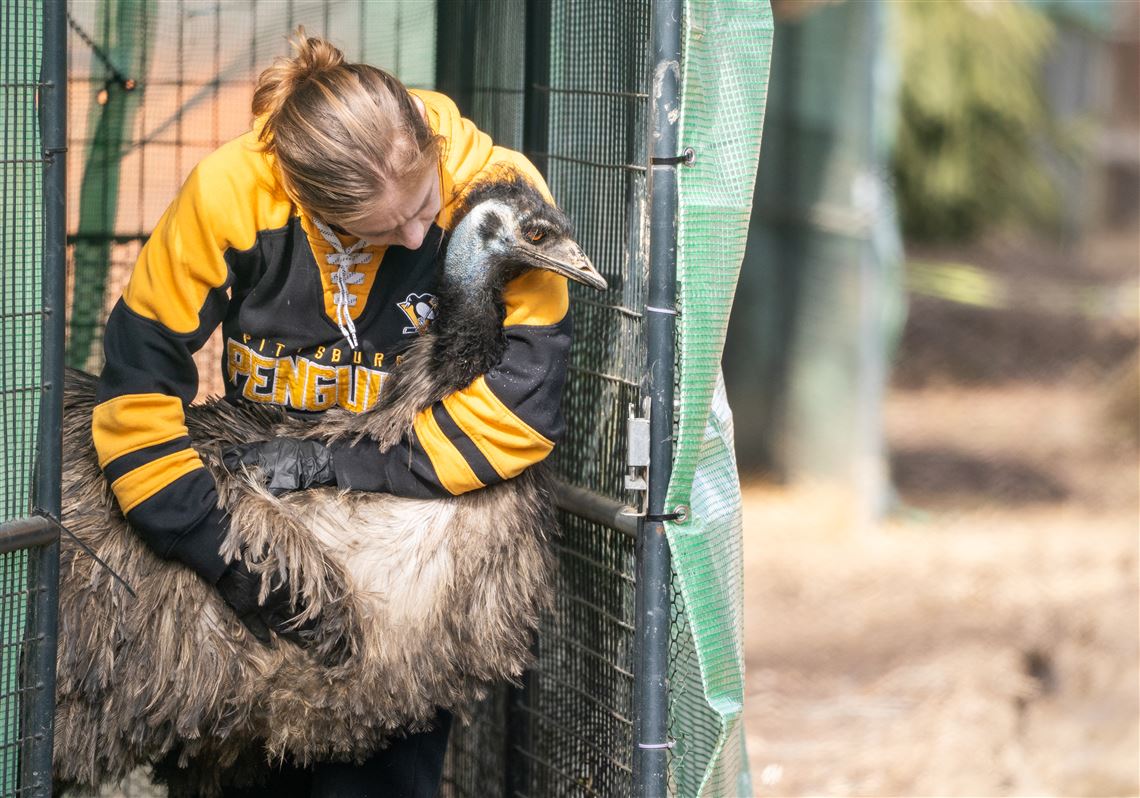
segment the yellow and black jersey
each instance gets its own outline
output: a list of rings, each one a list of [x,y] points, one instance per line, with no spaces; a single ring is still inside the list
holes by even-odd
[[[360,413],[375,404],[400,353],[434,316],[435,263],[442,237],[465,186],[492,168],[512,166],[549,195],[540,175],[522,155],[494,145],[440,93],[414,92],[424,102],[431,128],[445,138],[440,167],[442,210],[420,248],[354,246],[351,237],[340,242],[352,253],[351,279],[344,279],[332,243],[286,196],[254,130],[219,148],[196,167],[142,250],[125,291],[108,318],[104,340],[105,358],[93,420],[93,437],[101,465],[128,520],[158,553],[215,570],[219,521],[215,484],[188,440],[183,410],[197,393],[198,377],[192,356],[221,324],[225,341],[222,364],[228,400],[275,404],[304,416],[337,407]],[[459,494],[513,476],[550,453],[563,428],[559,404],[569,345],[568,293],[565,278],[546,271],[532,271],[509,283],[504,291],[506,352],[498,366],[419,415],[402,446],[382,456],[375,447],[356,447],[336,457],[339,484],[412,496]]]

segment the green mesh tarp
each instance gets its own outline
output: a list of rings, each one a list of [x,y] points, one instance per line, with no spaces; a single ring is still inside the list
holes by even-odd
[[[677,741],[672,777],[677,796],[751,796],[742,728],[743,680],[742,569],[740,494],[734,454],[732,424],[720,377],[720,361],[731,304],[747,236],[763,121],[773,29],[768,3],[739,0],[690,0],[686,4],[680,141],[695,151],[697,160],[680,172],[678,278],[680,318],[677,434],[667,507],[688,506],[687,521],[667,524],[675,574],[674,587],[681,597],[672,657],[671,734]]]

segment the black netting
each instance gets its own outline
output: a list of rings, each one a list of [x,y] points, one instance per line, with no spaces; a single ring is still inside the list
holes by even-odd
[[[523,149],[525,70],[528,1],[522,0],[438,0],[439,36],[436,87],[452,98],[466,116],[475,120],[480,128],[497,144],[515,149]]]
[[[580,243],[611,284],[604,296],[571,285],[575,331],[570,378],[563,401],[569,430],[555,454],[562,479],[608,497],[624,501],[625,424],[629,406],[638,400],[645,361],[641,321],[649,245],[644,235],[647,83],[648,3],[557,0],[552,3],[464,1],[441,4],[440,89],[455,96],[463,111],[506,143],[514,138],[546,173],[553,194],[574,221]],[[634,595],[633,538],[563,512],[559,544],[560,576],[556,611],[543,622],[536,666],[522,689],[497,698],[494,706],[511,710],[496,723],[458,731],[448,770],[448,795],[470,795],[468,775],[504,758],[515,781],[506,786],[500,777],[478,782],[484,790],[524,796],[623,795],[631,792]],[[462,41],[499,44],[465,50]]]

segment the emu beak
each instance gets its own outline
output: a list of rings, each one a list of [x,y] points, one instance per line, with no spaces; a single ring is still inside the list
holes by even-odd
[[[576,243],[568,239],[542,249],[527,242],[520,242],[516,249],[522,260],[532,267],[551,271],[598,290],[606,290],[607,282],[595,268],[590,260]]]

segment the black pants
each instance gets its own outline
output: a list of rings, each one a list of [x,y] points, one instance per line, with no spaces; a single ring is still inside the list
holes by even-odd
[[[278,771],[267,785],[254,789],[226,790],[225,798],[435,798],[438,792],[452,719],[450,713],[440,710],[432,730],[392,741],[391,745],[359,765],[347,763],[318,763],[311,768],[285,767]]]

